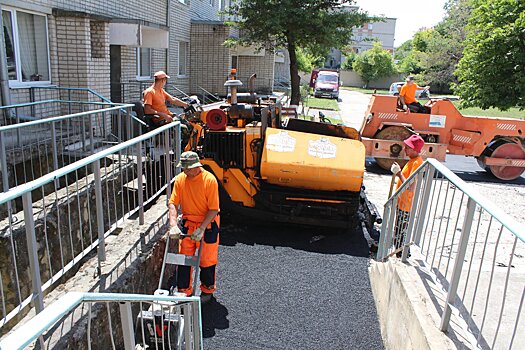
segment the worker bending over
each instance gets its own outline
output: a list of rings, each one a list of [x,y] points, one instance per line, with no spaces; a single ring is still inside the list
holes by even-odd
[[[218,260],[219,228],[219,202],[218,183],[214,175],[202,168],[197,153],[190,151],[181,154],[181,160],[179,164],[184,171],[176,176],[169,204],[169,210],[170,238],[179,240],[181,232],[192,235],[182,239],[180,243],[180,253],[192,257],[199,245],[203,244],[200,263],[201,299],[203,303],[210,301],[216,288],[215,283],[216,267]],[[179,292],[185,293],[189,296],[193,294],[191,278],[192,274],[190,266],[179,266],[177,270],[177,287]],[[182,221],[179,228],[178,217],[182,212]]]
[[[430,88],[429,86],[421,87],[417,85],[414,81],[414,77],[409,75],[406,79],[406,83],[402,87],[399,95],[400,97],[400,101],[402,105],[404,110],[417,113],[428,113],[427,109],[417,101],[416,97],[416,90],[427,90]]]
[[[158,127],[173,121],[173,113],[166,107],[166,100],[173,104],[180,107],[186,108],[189,104],[176,98],[167,93],[164,89],[168,79],[171,78],[163,71],[159,71],[154,74],[154,81],[152,85],[143,92],[144,100],[144,114],[151,117],[152,127]]]
[[[392,173],[397,176],[399,180],[396,187],[396,190],[403,184],[410,175],[414,173],[423,162],[423,160],[420,154],[425,142],[419,135],[412,135],[403,141],[405,154],[410,158],[403,168],[402,170],[398,164],[399,163],[394,162],[391,167]],[[410,215],[412,208],[412,203],[414,192],[415,182],[399,196],[397,203],[397,209],[396,222],[394,230],[394,246],[396,250],[400,249],[405,241]],[[399,251],[395,254],[400,258],[402,252]]]

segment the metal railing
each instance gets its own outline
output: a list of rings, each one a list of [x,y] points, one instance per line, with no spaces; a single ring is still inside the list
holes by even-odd
[[[470,335],[470,347],[497,349],[525,349],[525,338],[521,335],[525,330],[524,312],[525,286],[525,226],[512,218],[436,160],[428,159],[394,194],[385,205],[378,255],[380,261],[397,254],[405,263],[409,257],[434,279],[437,288],[427,288],[433,301],[441,315],[440,329],[444,332],[454,332],[458,329]],[[411,207],[408,196],[413,194]]]
[[[178,170],[176,166],[180,157],[180,123],[170,123],[155,130],[101,151],[0,194],[0,210],[12,213],[0,223],[0,253],[2,260],[0,267],[0,328],[16,317],[33,301],[38,313],[43,309],[43,293],[92,251],[98,249],[99,265],[105,258],[104,239],[129,217],[138,211],[140,224],[144,223],[144,207],[162,193],[170,194],[170,184]],[[9,206],[18,201],[22,202],[23,214],[14,214]]]
[[[79,113],[57,116],[50,116],[44,119],[38,119],[22,123],[0,126],[0,163],[2,175],[2,188],[4,192],[11,188],[35,179],[60,167],[71,163],[79,158],[92,154],[100,149],[129,139],[139,134],[141,130],[137,127],[135,121],[129,118],[133,105],[114,104],[110,103],[52,100],[31,103],[0,107],[0,111],[4,109],[16,109],[23,106],[40,107],[59,104],[65,110],[78,109],[83,110]]]
[[[200,86],[198,86],[196,87],[200,90],[200,94],[197,96],[201,98],[201,104],[206,104],[218,102],[222,100],[220,97],[212,93]]]
[[[135,350],[138,344],[143,349],[176,349],[195,350],[202,349],[202,327],[200,301],[200,297],[181,297],[150,295],[98,293],[77,293],[73,292],[65,295],[11,334],[0,341],[0,350],[17,350],[38,345],[43,349],[65,347],[63,343],[69,341],[67,334],[75,331],[75,327],[82,327],[88,335],[79,341],[89,349],[116,349]]]

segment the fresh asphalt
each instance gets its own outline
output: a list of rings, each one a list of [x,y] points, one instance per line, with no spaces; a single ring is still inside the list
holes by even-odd
[[[368,274],[369,250],[362,233],[338,230],[324,231],[317,229],[265,224],[264,222],[239,222],[239,218],[232,215],[222,216],[222,223],[217,281],[218,288],[211,302],[202,306],[204,349],[384,349]]]

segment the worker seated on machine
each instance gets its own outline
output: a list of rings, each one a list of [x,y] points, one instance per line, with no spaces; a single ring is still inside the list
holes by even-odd
[[[429,86],[421,87],[416,84],[413,76],[407,76],[406,82],[402,87],[399,96],[400,102],[403,108],[406,112],[421,113],[430,113],[430,108],[420,104],[415,97],[416,94],[416,90],[427,90],[430,88]]]
[[[180,107],[187,108],[189,104],[174,97],[167,93],[164,89],[168,79],[170,78],[164,71],[159,71],[154,74],[154,81],[152,85],[143,92],[144,100],[144,113],[149,125],[151,129],[161,126],[174,120],[173,113],[169,111],[166,105],[166,101],[170,102],[175,105]]]

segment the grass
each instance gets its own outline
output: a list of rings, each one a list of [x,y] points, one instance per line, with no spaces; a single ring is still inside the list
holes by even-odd
[[[492,108],[485,110],[478,107],[459,108],[459,102],[453,102],[456,107],[457,107],[461,114],[465,115],[478,116],[483,116],[503,118],[525,119],[525,110],[521,110],[521,111],[517,108],[511,108],[506,111],[502,111],[498,109]]]
[[[375,94],[373,93],[380,94],[389,94],[389,90],[385,89],[368,89],[353,87],[347,87],[343,86],[342,89],[351,91],[355,91],[367,94]]]
[[[321,98],[309,97],[305,103],[306,106],[310,108],[323,109],[339,111],[340,110],[336,99]]]

